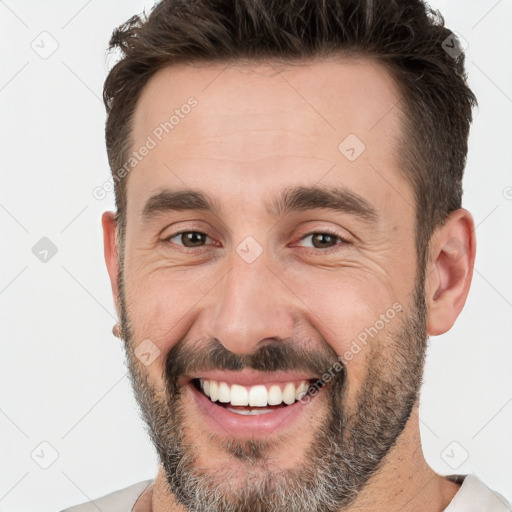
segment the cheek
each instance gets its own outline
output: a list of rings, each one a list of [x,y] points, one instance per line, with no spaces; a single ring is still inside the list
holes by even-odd
[[[308,321],[320,334],[333,349],[346,367],[348,380],[354,384],[364,379],[368,360],[371,351],[389,342],[389,331],[397,328],[404,307],[395,290],[388,284],[389,280],[366,271],[347,268],[334,271],[327,271],[316,268],[300,274],[289,268],[282,276],[304,306],[303,311]]]
[[[135,261],[131,263],[127,262],[126,281],[125,285],[127,300],[127,307],[134,325],[140,333],[151,332],[155,335],[168,335],[173,331],[173,327],[180,328],[180,324],[191,310],[206,296],[211,289],[214,281],[212,277],[212,269],[206,265],[202,268],[171,268],[163,262],[142,262]]]
[[[298,269],[289,268],[283,274],[283,279],[304,306],[303,310],[310,320],[322,333],[326,333],[326,338],[335,339],[333,343],[339,355],[347,349],[349,342],[367,329],[371,329],[378,321],[377,330],[382,330],[380,319],[387,314],[386,320],[396,317],[396,310],[403,307],[396,291],[385,276],[380,276],[360,268],[345,268],[334,270],[324,270],[317,268],[311,268],[306,272],[304,268]]]
[[[193,280],[187,272],[172,270],[164,268],[152,269],[147,266],[142,266],[136,270],[134,264],[130,268],[127,264],[125,276],[125,296],[127,313],[133,336],[132,343],[136,353],[142,351],[146,346],[153,354],[158,354],[151,363],[143,368],[153,382],[158,382],[161,386],[166,354],[172,348],[189,333],[192,326],[192,316],[195,309],[211,288],[211,280],[206,275],[200,276],[195,272]]]

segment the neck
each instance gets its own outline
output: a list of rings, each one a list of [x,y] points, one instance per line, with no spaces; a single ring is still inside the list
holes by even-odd
[[[426,462],[422,451],[419,427],[418,409],[417,405],[413,410],[405,429],[388,455],[380,471],[371,478],[354,503],[346,510],[351,512],[376,511],[390,512],[400,510],[413,510],[417,512],[440,512],[444,511],[461,486],[435,473]]]
[[[370,479],[353,504],[342,512],[390,512],[400,510],[413,510],[417,512],[442,512],[449,504],[457,492],[460,486],[435,473],[427,464],[422,454],[417,406],[413,411],[405,429],[388,455],[379,472]],[[161,465],[155,482],[139,500],[132,512],[188,512],[169,492],[163,468]]]

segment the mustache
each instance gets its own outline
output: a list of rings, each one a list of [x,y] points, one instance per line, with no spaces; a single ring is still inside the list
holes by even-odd
[[[190,344],[184,339],[171,348],[166,356],[165,367],[165,374],[166,380],[176,391],[178,378],[188,374],[214,370],[239,371],[250,369],[264,372],[287,371],[297,371],[307,373],[318,379],[336,363],[342,366],[344,374],[345,367],[334,350],[326,342],[322,348],[305,348],[305,343],[298,343],[290,339],[275,338],[252,353],[244,354],[237,354],[226,349],[218,339],[213,338],[204,344],[196,343]]]

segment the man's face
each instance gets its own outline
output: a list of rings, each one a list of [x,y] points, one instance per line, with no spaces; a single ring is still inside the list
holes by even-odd
[[[145,145],[152,147],[128,177],[126,241],[119,300],[134,387],[174,495],[193,510],[334,510],[348,504],[374,473],[405,426],[420,384],[426,338],[423,283],[417,279],[413,190],[399,172],[397,147],[400,134],[398,91],[386,70],[371,61],[342,60],[311,63],[303,66],[237,65],[178,66],[160,71],[149,81],[138,103],[133,122],[133,151]],[[170,198],[164,195],[189,190],[200,192],[216,209],[204,209],[196,197]],[[320,390],[310,384],[325,376]],[[150,365],[147,353],[160,353]],[[296,401],[307,387],[311,394]],[[161,128],[175,114],[171,127]]]

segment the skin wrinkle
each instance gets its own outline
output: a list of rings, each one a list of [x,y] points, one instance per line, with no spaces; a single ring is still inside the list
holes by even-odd
[[[242,512],[381,510],[392,496],[400,495],[403,504],[414,499],[413,492],[432,480],[427,489],[446,487],[418,455],[419,431],[416,410],[427,341],[424,269],[418,269],[415,248],[415,220],[408,205],[414,202],[412,189],[395,167],[396,156],[390,148],[401,126],[394,114],[382,118],[365,140],[368,150],[355,162],[347,162],[338,151],[336,169],[326,174],[324,169],[311,167],[306,174],[288,162],[286,145],[300,147],[304,156],[318,155],[318,160],[334,158],[340,133],[363,133],[357,125],[357,109],[364,104],[379,118],[397,93],[384,68],[340,63],[338,69],[320,62],[306,68],[283,70],[291,83],[296,77],[315,99],[316,77],[323,76],[323,87],[336,85],[339,95],[323,98],[325,106],[346,113],[336,121],[338,136],[321,119],[300,107],[302,100],[290,94],[286,83],[255,73],[241,77],[235,67],[225,71],[203,95],[196,94],[200,107],[177,127],[172,137],[154,149],[129,178],[125,258],[119,258],[118,302],[132,384],[162,465],[153,490],[153,511]],[[396,302],[403,311],[366,343],[311,403],[307,413],[291,426],[264,439],[225,436],[209,431],[181,379],[190,371],[212,368],[259,368],[266,371],[302,369],[317,375],[330,366],[337,356],[345,354],[353,340]],[[300,211],[273,222],[264,210],[264,200],[293,185],[310,186],[319,182],[326,187],[343,186],[361,195],[383,219],[370,227],[346,214]],[[205,66],[197,76],[180,66],[157,73],[150,81],[141,98],[134,118],[134,142],[143,140],[162,112],[161,104],[175,105],[194,91],[187,90],[193,76],[198,91],[216,72],[216,66]],[[160,189],[182,187],[206,191],[226,209],[218,218],[195,212],[169,213],[143,227],[139,214],[148,198]],[[312,254],[287,244],[298,241],[298,233],[322,232],[324,227],[355,233],[350,245],[329,254]],[[187,252],[156,240],[186,229],[203,231],[223,245]],[[251,145],[215,134],[218,156],[198,166],[194,161],[212,150],[208,131],[217,132],[232,121],[232,116],[246,122]],[[263,246],[263,254],[249,265],[235,253],[236,246],[249,234]],[[160,357],[147,368],[134,355],[135,346],[148,337],[161,351]],[[275,157],[276,139],[259,125],[264,117],[282,124],[284,152]],[[416,485],[402,493],[396,484],[412,470]],[[416,510],[440,511],[440,492]],[[390,187],[376,181],[368,162],[377,162]],[[244,108],[258,101],[267,116],[254,117]],[[308,143],[293,134],[310,131]],[[456,489],[452,485],[443,495],[451,498]],[[170,162],[172,173],[161,162]],[[267,156],[270,165],[260,166]]]
[[[360,487],[378,467],[372,460],[381,460],[390,447],[389,442],[376,438],[379,431],[376,422],[382,398],[390,395],[395,397],[396,402],[387,406],[387,418],[396,416],[398,410],[401,417],[396,419],[399,428],[403,427],[417,398],[418,386],[421,381],[420,373],[423,363],[425,336],[421,326],[424,321],[424,310],[413,310],[410,318],[394,337],[400,345],[396,348],[402,362],[383,360],[383,353],[374,354],[369,367],[369,375],[380,375],[376,368],[388,363],[395,371],[392,376],[398,377],[399,385],[369,377],[358,401],[358,407],[351,415],[339,416],[347,405],[342,403],[344,379],[338,378],[330,389],[331,417],[325,432],[321,427],[316,437],[317,452],[309,455],[313,460],[307,467],[318,468],[320,475],[307,474],[307,481],[301,473],[290,472],[277,490],[273,483],[278,475],[257,482],[254,488],[246,487],[236,501],[232,496],[227,504],[224,496],[218,494],[213,501],[208,498],[212,488],[207,478],[201,479],[200,469],[194,470],[195,461],[188,451],[193,443],[187,443],[182,432],[176,432],[184,421],[179,405],[179,386],[176,381],[178,376],[184,374],[192,359],[198,369],[203,367],[193,352],[187,356],[179,352],[187,345],[177,345],[167,355],[166,374],[169,403],[159,403],[144,374],[139,371],[136,360],[131,355],[130,372],[146,420],[152,428],[150,432],[163,461],[172,490],[181,502],[197,512],[218,510],[231,511],[253,510],[254,512],[292,510],[296,512],[315,510],[319,512],[339,510],[353,501]],[[261,459],[270,444],[259,441],[245,444],[228,443],[225,449],[237,457]],[[232,361],[236,360],[233,354],[225,353],[219,345],[218,351],[203,356],[215,368],[239,368]],[[274,366],[269,371],[281,368],[282,364],[291,369],[300,369],[300,364],[315,362],[299,354],[294,358],[291,354],[285,359],[278,357],[261,359],[267,362],[273,360]],[[237,474],[228,470],[226,474],[221,473],[216,481],[232,481]],[[399,389],[409,389],[405,411]],[[255,357],[243,357],[253,362],[250,367],[261,369]],[[339,490],[335,499],[327,492],[330,486]],[[293,489],[294,497],[286,496],[282,489]],[[318,366],[320,371],[327,366],[332,356]],[[153,423],[165,411],[163,424]],[[353,453],[347,458],[346,451],[354,443]],[[410,339],[411,332],[418,344],[417,349]],[[375,453],[369,454],[368,450],[373,441]],[[423,292],[420,287],[416,293],[419,300]],[[124,311],[122,292],[120,299]],[[173,432],[168,431],[173,424]]]

